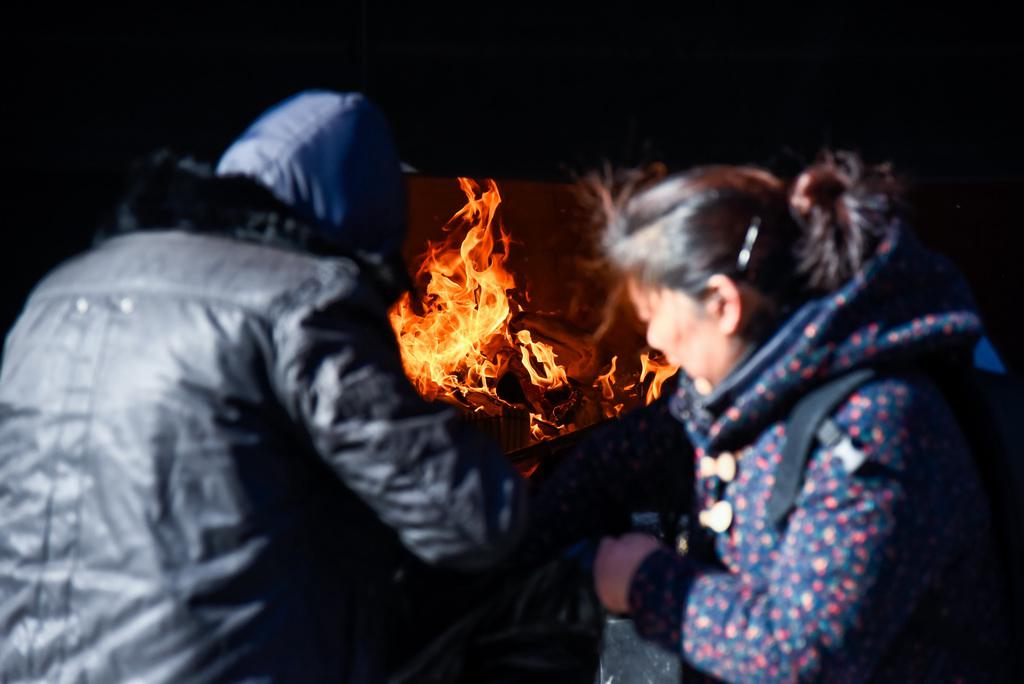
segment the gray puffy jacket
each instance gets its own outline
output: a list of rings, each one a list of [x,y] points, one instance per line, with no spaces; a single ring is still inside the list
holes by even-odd
[[[341,245],[295,197],[287,204],[299,221],[274,206],[281,198],[272,184],[235,178],[213,178],[192,164],[163,160],[130,211],[121,209],[121,234],[57,268],[36,287],[6,342],[0,378],[0,682],[379,681],[384,677],[404,618],[401,577],[420,562],[471,570],[494,563],[514,544],[524,519],[523,485],[495,445],[463,427],[452,410],[420,400],[402,371],[397,345],[385,315],[391,296],[364,260],[343,256],[359,239],[330,254],[309,245]],[[339,121],[351,118],[351,102],[336,101]],[[259,211],[238,200],[247,193],[258,197]],[[268,188],[277,199],[259,197]]]

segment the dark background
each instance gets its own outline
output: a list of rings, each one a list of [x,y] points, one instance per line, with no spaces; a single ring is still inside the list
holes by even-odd
[[[32,283],[57,262],[87,245],[99,215],[116,200],[128,161],[165,145],[212,160],[250,120],[279,99],[306,87],[364,90],[381,105],[392,122],[404,160],[421,174],[565,181],[606,161],[624,165],[659,160],[676,169],[703,162],[754,162],[790,174],[824,146],[857,149],[871,161],[892,161],[910,180],[924,240],[955,258],[968,275],[997,344],[1017,369],[1024,367],[1016,310],[1024,289],[1019,211],[1024,182],[1021,88],[1024,58],[1018,23],[1008,14],[974,2],[914,11],[861,3],[799,10],[766,3],[676,3],[670,6],[571,2],[464,4],[365,2],[307,8],[285,3],[220,4],[195,11],[172,5],[149,9],[68,11],[45,7],[3,22],[2,130],[8,169],[4,186],[1,329],[8,329]]]

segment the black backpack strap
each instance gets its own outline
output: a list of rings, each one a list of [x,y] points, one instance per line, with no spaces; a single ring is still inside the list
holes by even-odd
[[[791,411],[787,424],[781,462],[776,473],[776,478],[767,505],[767,514],[769,523],[779,528],[788,516],[802,487],[804,470],[812,447],[816,441],[828,446],[834,446],[844,437],[829,417],[837,406],[845,400],[856,389],[876,375],[871,367],[850,372],[828,381],[799,400]]]

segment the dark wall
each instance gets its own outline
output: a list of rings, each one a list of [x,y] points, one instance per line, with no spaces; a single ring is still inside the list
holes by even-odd
[[[662,159],[673,169],[708,161],[753,162],[791,171],[825,145],[856,148],[873,160],[887,159],[916,180],[929,240],[958,259],[969,275],[1000,342],[1018,359],[1014,306],[1023,289],[1014,255],[1021,254],[1016,202],[1024,186],[1021,161],[1024,106],[1017,95],[1024,55],[1014,20],[978,5],[918,14],[860,3],[845,9],[802,13],[751,3],[676,3],[670,11],[577,2],[462,4],[371,2],[366,0],[307,10],[279,2],[257,6],[220,3],[194,14],[172,7],[124,12],[91,8],[75,16],[48,9],[3,25],[2,144],[9,157],[5,201],[0,327],[7,329],[29,287],[48,267],[86,245],[97,218],[115,199],[128,161],[164,144],[211,159],[262,109],[301,88],[364,89],[383,106],[394,126],[405,161],[423,173],[565,180],[606,160],[619,164]]]
[[[910,197],[916,210],[915,220],[918,231],[926,244],[952,258],[964,272],[970,284],[991,337],[1006,362],[1018,373],[1024,372],[1024,327],[1021,322],[1021,302],[1024,297],[1024,268],[1020,267],[1024,239],[1020,212],[1024,191],[1024,180],[1013,181],[946,181],[921,184],[912,190]]]

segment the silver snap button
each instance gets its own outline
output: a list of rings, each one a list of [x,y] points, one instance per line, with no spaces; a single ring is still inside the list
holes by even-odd
[[[131,314],[134,310],[134,301],[130,298],[126,297],[120,300],[119,305],[121,312],[125,314]]]
[[[75,307],[78,313],[83,314],[87,312],[89,308],[89,303],[87,299],[83,298],[78,298],[76,302]]]

